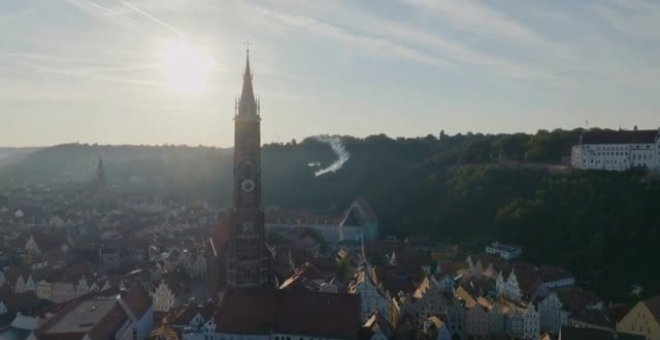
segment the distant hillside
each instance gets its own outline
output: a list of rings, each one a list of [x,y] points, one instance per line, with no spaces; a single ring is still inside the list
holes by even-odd
[[[36,147],[12,148],[0,147],[0,168],[10,165],[19,163],[30,154],[41,148]]]
[[[641,171],[617,173],[597,171],[551,172],[547,166],[561,163],[569,154],[571,145],[578,141],[581,130],[556,130],[525,134],[485,135],[481,134],[447,135],[393,139],[381,134],[364,138],[342,137],[342,144],[351,156],[340,170],[316,177],[313,172],[334,162],[337,157],[328,144],[310,138],[298,143],[264,145],[262,149],[264,200],[267,205],[324,209],[342,209],[358,196],[363,196],[373,205],[385,233],[403,237],[413,235],[462,244],[469,249],[480,249],[493,239],[523,245],[524,255],[531,260],[565,266],[575,272],[580,280],[614,300],[626,299],[631,284],[642,284],[646,294],[660,294],[660,275],[648,268],[656,268],[657,241],[660,237],[660,184]],[[156,189],[167,195],[195,200],[205,198],[220,206],[230,206],[232,184],[232,149],[172,146],[108,146],[69,144],[36,151],[18,163],[0,169],[0,187],[28,182],[91,181],[99,155],[104,158],[108,184],[123,190]]]

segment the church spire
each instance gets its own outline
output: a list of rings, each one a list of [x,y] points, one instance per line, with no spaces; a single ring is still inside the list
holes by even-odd
[[[102,159],[99,155],[96,171],[96,183],[97,189],[101,189],[105,188],[106,181],[105,176],[105,171]]]
[[[226,270],[227,286],[232,287],[265,287],[270,285],[270,260],[271,254],[266,245],[261,189],[261,158],[260,119],[258,113],[258,104],[254,96],[248,48],[247,53],[242,92],[237,107],[237,113],[234,120],[234,147],[233,208],[230,214],[231,228],[228,252],[226,261]]]
[[[249,46],[246,51],[246,63],[245,70],[243,76],[243,83],[242,90],[238,105],[238,109],[237,116],[243,118],[247,118],[258,117],[259,105],[255,98],[253,90],[252,79],[253,78],[250,66],[249,53]]]

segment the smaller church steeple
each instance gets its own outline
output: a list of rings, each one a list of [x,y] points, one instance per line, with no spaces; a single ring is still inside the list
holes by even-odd
[[[105,188],[106,183],[104,165],[101,157],[99,155],[99,157],[96,169],[96,175],[95,182],[96,188],[100,190]]]

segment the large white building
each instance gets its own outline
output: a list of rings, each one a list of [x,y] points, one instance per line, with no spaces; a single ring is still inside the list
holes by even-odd
[[[502,259],[510,260],[518,257],[522,255],[522,248],[518,246],[508,245],[497,242],[494,242],[484,248],[487,254],[495,254],[499,255]]]
[[[587,131],[580,138],[580,143],[572,147],[571,158],[571,165],[576,168],[583,169],[599,170],[624,171],[634,167],[639,167],[656,171],[660,170],[660,130],[636,130],[630,131]]]

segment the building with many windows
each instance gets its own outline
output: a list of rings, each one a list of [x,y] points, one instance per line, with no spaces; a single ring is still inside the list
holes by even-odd
[[[660,340],[660,294],[645,301],[640,302],[622,319],[617,323],[616,328],[617,331],[645,336],[649,340]]]
[[[580,138],[580,143],[572,147],[571,156],[571,164],[574,168],[596,170],[623,171],[637,167],[656,171],[660,170],[660,135],[659,130],[635,130],[629,131],[587,131]]]
[[[502,258],[506,260],[510,260],[518,257],[522,255],[522,248],[518,246],[508,245],[497,242],[493,242],[485,247],[485,252],[488,254],[497,254]]]

